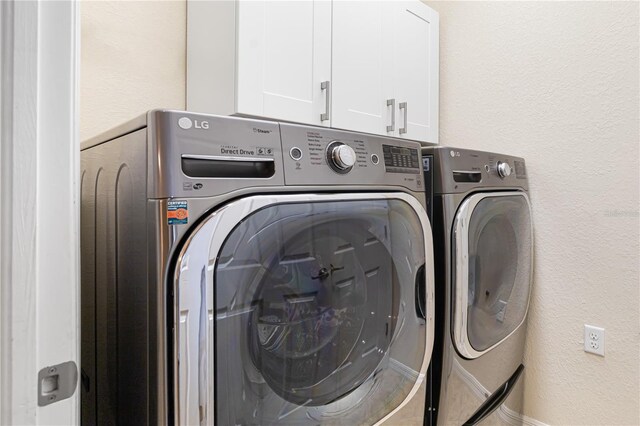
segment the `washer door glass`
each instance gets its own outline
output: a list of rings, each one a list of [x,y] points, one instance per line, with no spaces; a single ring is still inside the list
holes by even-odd
[[[454,330],[464,335],[456,336],[459,351],[465,356],[472,358],[476,357],[500,343],[523,323],[528,308],[531,279],[532,251],[532,232],[529,202],[523,192],[477,194],[470,197],[462,204],[457,216],[455,225],[456,267],[456,292],[466,297],[459,298],[461,305],[455,308],[459,311],[466,310],[466,321],[464,312],[456,312],[456,318],[465,323],[454,326]]]
[[[221,424],[306,424],[333,423],[352,424],[375,423],[404,401],[422,377],[421,370],[428,364],[425,312],[425,250],[423,225],[414,208],[401,199],[373,199],[375,200],[298,202],[271,204],[253,211],[241,220],[237,211],[217,213],[219,222],[223,222],[222,214],[234,218],[236,225],[223,236],[217,255],[208,262],[208,272],[202,272],[202,281],[213,281],[214,361],[215,389],[215,422]]]

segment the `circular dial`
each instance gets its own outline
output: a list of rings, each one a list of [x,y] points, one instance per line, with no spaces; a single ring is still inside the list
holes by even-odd
[[[335,171],[339,173],[347,173],[352,169],[356,161],[356,153],[350,146],[338,141],[332,141],[327,147],[326,153],[327,155],[327,161],[330,167]]]
[[[498,162],[497,165],[497,171],[500,177],[506,177],[510,176],[512,171],[511,168],[508,163],[504,162]]]

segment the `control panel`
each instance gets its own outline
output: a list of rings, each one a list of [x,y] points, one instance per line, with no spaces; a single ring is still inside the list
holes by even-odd
[[[420,173],[419,154],[419,150],[415,148],[409,148],[398,146],[382,144],[386,171],[392,173]]]
[[[337,130],[281,123],[280,127],[283,153],[288,153],[284,159],[285,184],[290,185],[324,185],[328,184],[343,185],[398,185],[417,191],[424,191],[420,146],[417,142]]]
[[[330,190],[334,186],[370,187],[374,189],[386,187],[401,187],[418,192],[425,191],[419,142],[325,128],[253,119],[209,115],[178,111],[157,110],[149,113],[147,134],[153,135],[149,168],[153,174],[147,196],[153,198],[184,197],[207,197],[245,188],[288,186],[326,187]]]
[[[528,190],[526,169],[524,159],[507,155],[495,153],[446,147],[423,148],[423,155],[433,154],[435,165],[435,186],[447,193],[464,192],[480,187],[518,187]]]

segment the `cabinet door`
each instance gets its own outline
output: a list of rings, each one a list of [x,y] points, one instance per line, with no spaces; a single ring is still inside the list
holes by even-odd
[[[417,140],[437,143],[438,136],[439,30],[439,15],[420,1],[400,1],[394,2],[394,65],[395,93],[399,107],[397,117],[399,136]]]
[[[241,114],[261,116],[304,123],[329,125],[329,120],[321,121],[321,114],[325,112],[326,90],[321,90],[321,82],[330,80],[331,66],[331,3],[327,1],[248,1],[240,0],[237,5],[237,51],[236,112]]]
[[[393,98],[392,33],[390,23],[389,12],[393,10],[392,2],[384,1],[334,1],[333,5],[332,54],[332,77],[333,83],[332,106],[332,127],[387,135],[386,127],[390,124],[393,108],[387,105],[387,99]]]

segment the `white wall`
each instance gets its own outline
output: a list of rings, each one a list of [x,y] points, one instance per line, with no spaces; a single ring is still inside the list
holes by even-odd
[[[509,153],[525,157],[530,179],[535,231],[535,279],[530,316],[525,379],[525,414],[549,424],[640,424],[639,269],[639,23],[638,2],[426,2],[440,12],[441,45],[440,143],[446,145]],[[583,326],[586,322],[606,328],[606,358],[583,353]]]
[[[84,140],[147,111],[154,108],[185,109],[186,43],[186,1],[81,1],[81,96],[80,137]]]

